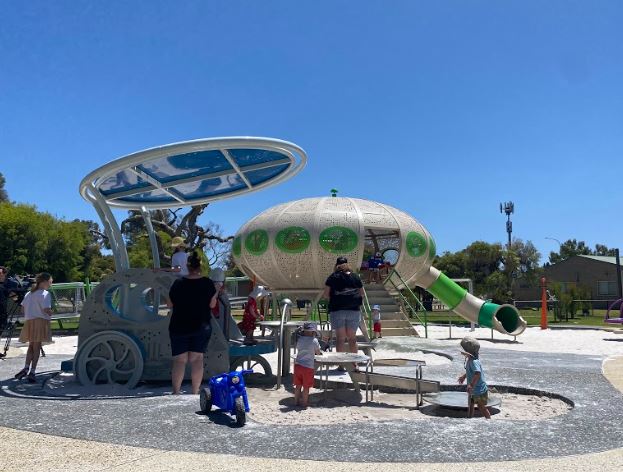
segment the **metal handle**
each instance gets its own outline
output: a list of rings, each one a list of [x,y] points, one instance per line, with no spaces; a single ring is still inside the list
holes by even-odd
[[[279,330],[278,345],[278,357],[277,380],[277,389],[281,388],[282,373],[283,351],[283,339],[284,325],[285,317],[289,307],[292,305],[292,301],[288,298],[282,299],[282,308],[280,322]]]

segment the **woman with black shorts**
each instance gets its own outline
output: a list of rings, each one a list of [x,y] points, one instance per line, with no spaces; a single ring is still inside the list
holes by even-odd
[[[338,257],[336,263],[334,272],[327,278],[323,295],[329,302],[328,310],[332,329],[336,331],[336,352],[358,353],[356,337],[356,332],[359,326],[361,317],[360,308],[362,304],[363,296],[362,282],[358,276],[353,273],[345,257]],[[345,347],[348,340],[348,348]]]
[[[173,394],[180,394],[185,371],[186,364],[191,363],[192,394],[198,394],[202,383],[204,368],[203,359],[211,331],[211,309],[216,306],[216,290],[213,282],[208,278],[201,275],[201,261],[197,253],[193,252],[189,255],[187,263],[188,275],[175,280],[169,292],[169,299],[172,309],[169,330],[172,354],[172,378]]]

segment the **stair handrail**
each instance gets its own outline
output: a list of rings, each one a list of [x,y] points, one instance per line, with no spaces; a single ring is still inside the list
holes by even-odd
[[[363,296],[363,307],[365,316],[367,316],[368,331],[368,335],[371,339],[372,335],[372,325],[371,308],[365,287],[363,289],[364,298]]]
[[[398,293],[401,301],[408,307],[410,311],[420,323],[424,326],[425,332],[425,337],[428,338],[427,319],[427,311],[419,299],[406,283],[398,271],[394,268],[383,282],[383,286],[389,282],[392,284]],[[413,307],[409,301],[404,295],[399,287],[392,279],[393,274],[397,276],[405,290],[409,293],[419,306],[419,307],[423,312],[424,320],[421,319],[416,308]]]

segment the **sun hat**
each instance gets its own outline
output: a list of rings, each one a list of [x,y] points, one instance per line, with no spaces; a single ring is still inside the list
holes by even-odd
[[[265,296],[270,294],[271,293],[267,291],[264,286],[260,285],[258,285],[253,289],[249,295],[251,297],[255,299]]]
[[[172,247],[178,247],[183,246],[181,247],[186,247],[186,242],[185,244],[184,238],[180,237],[181,236],[177,236],[172,239],[171,244]]]
[[[210,279],[214,282],[224,282],[225,278],[225,274],[222,268],[216,268],[212,270],[211,271],[209,275]]]
[[[310,331],[317,332],[317,324],[314,322],[305,322],[303,325],[303,330],[306,331]]]
[[[460,345],[463,350],[462,352],[471,356],[475,358],[479,358],[478,357],[480,346],[478,340],[470,336],[466,336],[461,340]]]
[[[376,304],[374,306],[373,304],[372,310],[376,310],[380,311],[380,305]]]
[[[336,261],[336,265],[346,264],[348,262],[346,258],[342,256],[339,256]]]

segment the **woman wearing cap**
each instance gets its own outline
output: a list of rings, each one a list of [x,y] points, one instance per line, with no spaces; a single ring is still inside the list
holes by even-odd
[[[171,271],[178,273],[179,276],[187,276],[189,272],[187,267],[188,255],[185,250],[186,249],[186,245],[183,238],[179,236],[175,236],[172,240],[171,244],[174,250],[171,260]]]
[[[201,261],[197,252],[192,252],[188,258],[187,265],[188,275],[179,278],[174,281],[169,292],[169,298],[172,309],[169,328],[170,340],[172,355],[172,378],[173,394],[180,394],[185,371],[186,364],[191,363],[192,394],[198,394],[202,383],[204,370],[203,360],[205,351],[211,332],[211,311],[216,305],[216,291],[213,281],[201,275]]]
[[[346,340],[348,340],[348,352],[357,353],[356,332],[359,326],[361,317],[360,309],[364,294],[360,278],[353,273],[345,257],[338,257],[336,263],[334,272],[326,279],[323,296],[329,300],[329,312],[331,325],[336,333],[336,352],[346,352]]]

